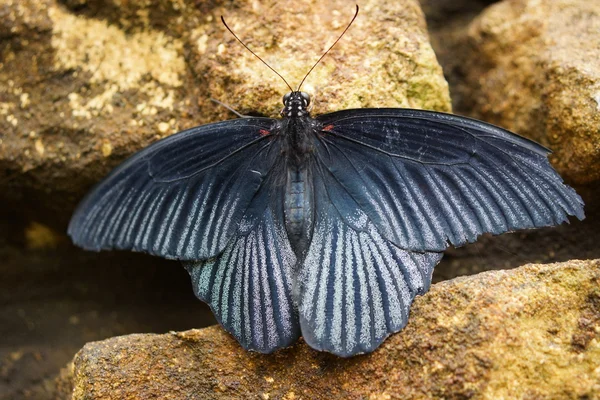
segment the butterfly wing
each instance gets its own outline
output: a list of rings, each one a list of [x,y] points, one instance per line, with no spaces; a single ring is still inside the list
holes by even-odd
[[[316,118],[322,123],[323,129],[315,143],[319,160],[356,203],[360,212],[369,217],[381,235],[402,249],[416,251],[443,251],[450,244],[458,246],[475,241],[478,236],[486,232],[495,234],[522,229],[555,225],[567,220],[569,214],[584,219],[583,202],[573,189],[566,186],[547,160],[549,150],[536,143],[490,124],[458,116],[428,111],[404,109],[356,109],[327,114]],[[351,219],[354,211],[341,202],[333,200],[345,220]]]
[[[117,168],[91,191],[78,207],[71,220],[68,231],[75,244],[90,250],[113,249],[130,249],[170,258],[186,260],[201,260],[220,254],[235,233],[252,200],[279,156],[279,143],[266,133],[274,127],[275,120],[263,118],[245,118],[201,126],[170,136],[138,152]]]
[[[375,225],[324,165],[317,164],[313,170],[313,179],[315,198],[315,222],[311,242],[304,259],[300,264],[296,291],[299,296],[299,314],[302,333],[305,340],[311,347],[345,357],[373,351],[389,335],[402,329],[407,322],[410,307],[415,296],[426,292],[429,288],[434,267],[442,257],[442,253],[428,252],[414,252],[403,250],[382,236]],[[339,204],[343,204],[344,210],[354,210],[352,215],[343,216]]]
[[[210,305],[213,312],[223,327],[235,337],[245,349],[269,353],[279,348],[289,346],[299,338],[300,332],[296,307],[292,297],[293,268],[296,262],[296,257],[287,238],[284,224],[283,197],[283,185],[272,185],[272,180],[277,179],[274,173],[261,188],[250,206],[253,212],[246,215],[241,222],[236,236],[219,256],[204,261],[183,263],[190,274],[196,296]]]
[[[403,328],[407,321],[410,306],[415,296],[428,290],[433,270],[449,243],[457,246],[473,241],[484,232],[499,233],[519,229],[554,225],[566,220],[569,214],[583,219],[583,203],[574,190],[565,185],[547,161],[548,150],[533,142],[491,125],[462,117],[425,111],[389,109],[361,109],[342,111],[317,117],[323,129],[315,135],[312,167],[315,198],[315,219],[311,242],[304,259],[300,262],[297,286],[299,318],[303,337],[311,347],[344,356],[372,351],[390,334]]]

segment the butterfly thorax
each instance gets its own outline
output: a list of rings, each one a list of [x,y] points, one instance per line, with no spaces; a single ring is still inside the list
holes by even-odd
[[[297,168],[305,164],[308,156],[313,151],[312,138],[313,132],[315,132],[316,121],[311,117],[307,109],[310,103],[310,99],[309,95],[303,92],[296,91],[286,94],[283,99],[284,107],[281,112],[282,117],[281,124],[281,132],[285,132],[285,142],[283,148],[286,155],[287,163]]]
[[[307,110],[310,103],[310,97],[307,93],[298,91],[294,91],[286,94],[283,98],[284,107],[281,111],[282,117],[287,118],[293,118],[305,116],[309,116],[309,112]]]
[[[306,163],[314,149],[313,139],[315,120],[307,116],[302,117],[290,118],[285,118],[281,120],[281,131],[284,132],[284,142],[282,148],[288,166],[300,167]]]

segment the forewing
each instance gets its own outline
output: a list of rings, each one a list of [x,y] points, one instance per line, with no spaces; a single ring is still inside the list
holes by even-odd
[[[168,137],[138,152],[118,167],[89,193],[78,207],[71,220],[68,232],[76,244],[89,250],[112,249],[131,249],[165,257],[186,260],[197,260],[209,258],[221,252],[236,230],[252,199],[279,156],[278,142],[265,133],[274,127],[275,120],[263,118],[245,118],[196,127]]]
[[[300,324],[303,338],[311,347],[345,357],[373,351],[389,335],[402,329],[407,323],[410,307],[415,296],[426,292],[429,288],[434,267],[442,257],[442,253],[426,252],[414,252],[403,250],[381,235],[377,228],[324,166],[316,165],[314,174],[315,212],[315,223],[311,242],[305,258],[299,265],[298,286]],[[353,208],[357,211],[349,218],[342,217],[336,204],[344,203],[346,208]]]
[[[475,241],[478,236],[486,232],[495,234],[522,229],[555,225],[568,220],[568,214],[584,219],[583,202],[573,189],[566,186],[547,160],[549,150],[534,142],[492,125],[459,116],[428,111],[401,109],[356,109],[327,114],[317,118],[324,128],[315,141],[318,159],[375,225],[380,233],[400,248],[417,251],[442,251],[450,244],[458,246]],[[354,212],[353,208],[333,200],[343,218],[348,219]]]
[[[265,184],[252,203],[253,215],[248,214],[241,223],[235,238],[231,241],[222,254],[206,261],[183,263],[191,276],[196,296],[210,305],[213,312],[223,327],[235,337],[245,349],[269,353],[279,348],[289,346],[299,338],[298,317],[296,307],[292,299],[292,268],[296,262],[296,258],[290,246],[284,226],[282,205],[283,194],[280,186]]]

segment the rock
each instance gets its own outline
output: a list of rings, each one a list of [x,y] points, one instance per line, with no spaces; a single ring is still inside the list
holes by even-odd
[[[595,243],[599,240],[600,198],[600,180],[587,185],[575,185],[576,190],[583,197],[585,204],[586,220],[550,229],[530,230],[495,236],[484,235],[475,243],[458,249],[452,248],[447,250],[441,263],[435,270],[434,282],[462,275],[468,275],[492,269],[509,269],[529,263],[546,263],[576,259],[594,259],[600,257],[600,249]],[[486,15],[490,10],[482,11],[496,1],[490,0],[421,0],[421,5],[426,16],[432,45],[441,64],[450,87],[454,111],[459,114],[483,118],[489,118],[486,114],[480,114],[481,107],[469,108],[474,106],[473,97],[480,96],[481,86],[476,79],[476,74],[469,75],[469,68],[474,65],[480,68],[487,62],[481,58],[481,51],[470,42],[469,35],[472,31],[471,22],[482,13]],[[536,124],[540,126],[545,125],[544,115],[537,114],[541,118]],[[499,122],[491,115],[491,122],[510,125],[511,121]],[[494,97],[500,98],[502,88],[500,84]],[[551,144],[552,148],[559,154],[557,145]],[[520,79],[516,70],[513,79]],[[562,166],[564,176],[570,175]],[[505,51],[502,57],[511,57]],[[551,160],[557,165],[555,156]],[[569,183],[574,184],[572,178]]]
[[[281,80],[243,48],[221,24],[218,16],[223,15],[237,34],[295,87],[310,67],[341,32],[353,15],[354,5],[338,0],[321,4],[306,0],[294,2],[294,13],[281,13],[279,8],[249,2],[230,7],[217,6],[206,3],[164,0],[153,2],[110,2],[98,0],[5,0],[0,5],[0,83],[0,115],[0,183],[3,188],[0,200],[31,214],[36,221],[59,230],[64,229],[73,208],[87,190],[127,156],[162,137],[192,126],[233,117],[232,113],[210,101],[210,97],[223,101],[241,112],[278,116],[282,97],[288,90]],[[355,24],[338,45],[308,77],[302,89],[313,95],[315,114],[350,107],[403,106],[450,111],[450,101],[446,82],[429,43],[424,18],[416,0],[404,0],[381,7],[378,2],[366,3]]]
[[[460,98],[461,91],[457,90],[464,78],[461,71],[467,61],[465,57],[465,39],[470,24],[485,8],[498,0],[419,0],[426,17],[431,44],[442,67],[450,88],[454,111],[460,114],[468,114],[470,110],[460,108],[463,103]]]
[[[435,284],[430,292],[415,301],[407,328],[388,339],[375,353],[345,359],[314,351],[302,343],[268,356],[242,350],[232,337],[218,327],[159,335],[143,334],[124,336],[87,344],[76,356],[59,381],[60,399],[187,398],[279,398],[283,399],[316,398],[340,399],[355,398],[597,398],[600,394],[600,259],[543,265],[533,264],[509,271],[495,271]]]
[[[442,27],[441,25],[453,24],[454,21],[469,18],[473,15],[479,13],[482,9],[499,0],[419,0],[422,9],[426,16],[429,29],[437,29]],[[435,49],[437,55],[437,49]]]
[[[600,62],[600,2],[584,0],[541,1],[537,0],[514,0],[499,2],[487,8],[471,25],[460,46],[463,50],[453,56],[461,61],[455,64],[452,81],[461,80],[453,89],[456,110],[504,127],[538,141],[554,150],[551,161],[567,181],[584,184],[600,180]]]
[[[0,241],[0,400],[51,400],[56,376],[61,369],[85,343],[134,332],[164,332],[205,327],[216,323],[209,308],[194,296],[188,273],[176,262],[131,252],[108,252],[98,253],[78,251],[63,241],[46,240],[55,236],[37,232],[35,238],[20,246]],[[6,233],[3,219],[0,223],[0,234]],[[43,230],[38,227],[28,229]]]

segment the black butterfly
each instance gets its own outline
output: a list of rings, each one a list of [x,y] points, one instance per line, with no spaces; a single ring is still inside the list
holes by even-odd
[[[546,160],[549,150],[534,142],[484,122],[437,112],[407,109],[352,109],[311,117],[307,110],[311,99],[305,92],[293,91],[283,97],[282,119],[248,117],[195,127],[163,139],[132,156],[89,193],[74,214],[67,231],[77,245],[90,250],[127,249],[183,261],[192,278],[196,296],[209,304],[220,323],[247,349],[267,353],[292,344],[302,335],[311,347],[344,356],[373,351],[387,336],[404,328],[413,298],[429,289],[433,269],[449,245],[460,246],[476,240],[479,235],[556,225],[568,220],[568,214],[584,219],[582,199],[566,185]]]

